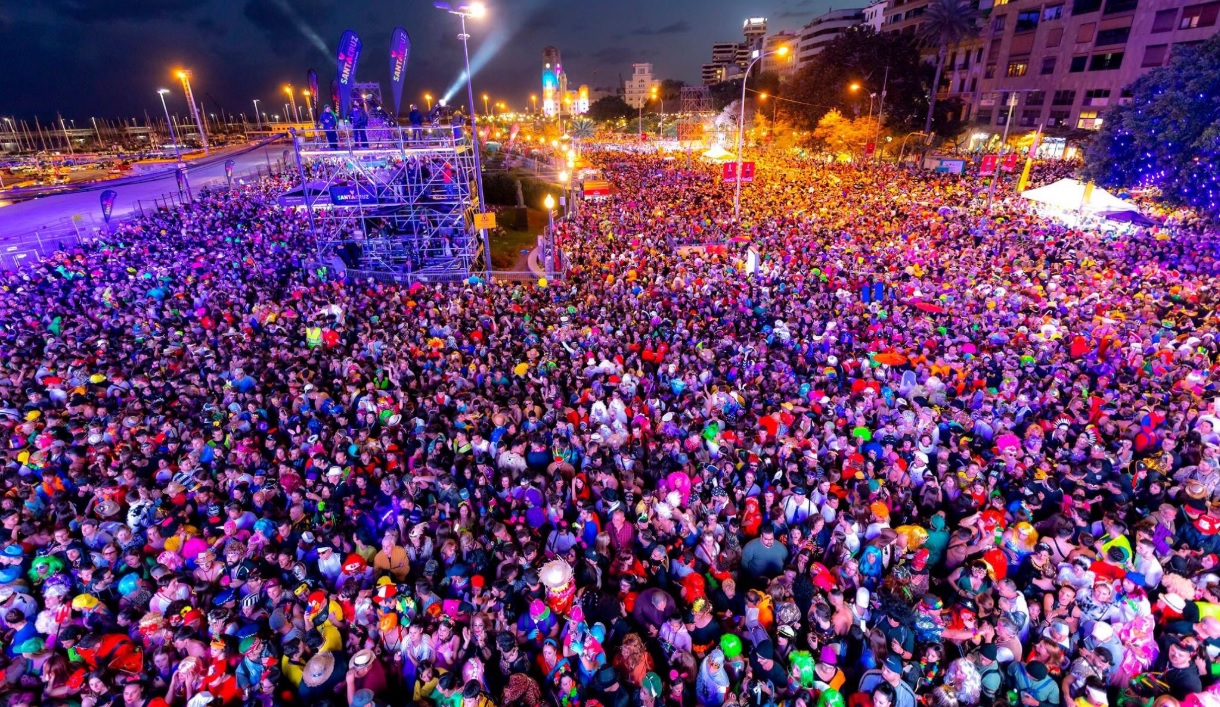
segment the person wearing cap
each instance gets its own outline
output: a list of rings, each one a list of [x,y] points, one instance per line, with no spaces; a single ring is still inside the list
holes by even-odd
[[[980,686],[980,696],[985,704],[998,698],[1003,689],[1005,676],[998,662],[998,650],[996,645],[992,643],[986,643],[971,656],[979,674]]]
[[[1192,638],[1173,638],[1168,641],[1167,654],[1167,666],[1162,678],[1169,688],[1168,694],[1178,700],[1183,700],[1188,696],[1202,691],[1203,687],[1198,668],[1195,663],[1196,651]]]
[[[1060,704],[1060,686],[1050,677],[1046,664],[1035,660],[1028,663],[1014,661],[1008,668],[1010,685],[1017,691],[1020,704],[1030,707],[1055,707]]]

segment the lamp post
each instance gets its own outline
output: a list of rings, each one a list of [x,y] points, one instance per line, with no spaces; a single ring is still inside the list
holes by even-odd
[[[555,251],[554,218],[554,213],[555,201],[552,195],[548,193],[544,200],[544,205],[547,210],[548,216],[548,252],[545,264],[548,277],[554,277],[556,256]]]
[[[995,170],[990,183],[988,193],[987,208],[987,212],[991,213],[994,196],[995,187],[1000,175],[1001,165],[1007,144],[1008,135],[1014,108],[1017,102],[1018,91],[1010,91],[1008,99],[1008,111],[999,156],[997,159]]]
[[[198,106],[193,99],[193,94],[190,83],[191,72],[186,70],[178,70],[175,75],[183,82],[184,94],[196,123],[200,136],[201,142],[206,154],[210,154],[210,149],[206,133]]]
[[[757,52],[757,56],[748,64],[742,78],[742,91],[736,148],[735,192],[734,207],[734,218],[736,222],[740,223],[740,203],[742,159],[742,143],[744,126],[745,100],[749,74],[752,67],[764,57],[773,55],[786,56],[789,50],[785,45],[769,52]]]
[[[95,117],[91,117],[91,119],[98,141],[99,150],[103,144],[102,136]]]
[[[869,116],[868,116],[871,122],[874,103],[874,98],[878,95],[874,92],[870,92],[869,97],[870,101]],[[849,85],[849,90],[853,93],[860,91],[861,85],[858,83],[853,83]]]
[[[424,97],[426,101],[427,106],[427,110],[430,114],[431,108],[433,98],[430,93],[425,93]]]
[[[475,106],[468,47],[468,40],[470,36],[466,31],[465,23],[467,17],[480,18],[486,14],[486,7],[480,2],[476,2],[454,6],[447,2],[440,1],[433,3],[436,8],[458,16],[461,24],[461,33],[458,37],[463,43],[465,61],[468,104],[470,110],[471,132],[477,192],[479,200],[480,213],[486,208],[481,170],[481,158],[475,130],[474,116]],[[480,229],[484,248],[485,280],[490,283],[492,268],[489,237],[486,229]]]
[[[259,99],[253,99],[254,107],[255,111],[257,131],[262,131],[261,122],[261,115],[258,107]]]
[[[537,111],[537,94],[531,94],[530,99],[533,107],[533,111],[536,115]]]
[[[290,114],[294,116],[296,122],[300,122],[299,110],[295,101],[295,97],[292,85],[290,84],[285,86],[285,93],[289,96],[292,110]]]
[[[489,99],[488,94],[483,94],[482,99],[484,103],[485,109],[485,115],[489,113],[488,103]]]
[[[181,152],[174,134],[173,125],[169,115],[165,98],[165,94],[169,93],[168,89],[159,89],[157,92],[161,99],[167,122],[171,141],[174,145],[178,162],[181,164],[182,162]]]
[[[310,91],[306,89],[302,91],[307,107],[307,112],[310,124],[311,123],[312,125],[315,121],[312,107]]]
[[[657,88],[654,86],[650,88],[650,92],[648,97],[642,97],[639,105],[638,128],[638,139],[642,142],[643,138],[642,123],[642,111],[646,101],[657,99]]]

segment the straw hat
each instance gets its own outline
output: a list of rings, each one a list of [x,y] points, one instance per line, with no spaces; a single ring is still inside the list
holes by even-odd
[[[335,659],[332,652],[322,652],[315,655],[308,661],[303,672],[303,682],[310,687],[317,687],[327,682],[333,673],[335,665]]]

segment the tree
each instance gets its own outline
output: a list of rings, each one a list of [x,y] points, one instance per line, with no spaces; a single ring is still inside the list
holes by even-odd
[[[677,112],[681,97],[681,92],[685,85],[684,81],[672,79],[663,79],[660,83],[658,96],[664,103],[669,112]]]
[[[591,104],[586,115],[592,120],[602,122],[616,120],[636,115],[636,111],[628,105],[621,96],[606,96],[595,101]]]
[[[951,45],[956,45],[962,41],[978,34],[978,10],[967,0],[932,0],[924,13],[918,35],[921,41],[939,47],[934,77],[929,92],[928,109],[924,129],[925,134],[932,131],[936,100],[943,68]]]
[[[784,92],[784,110],[800,130],[813,130],[828,111],[835,109],[846,115],[866,115],[869,109],[869,93],[875,93],[880,97],[884,83],[886,93],[884,123],[895,132],[907,132],[920,129],[927,105],[926,82],[932,70],[922,63],[913,37],[902,34],[881,34],[867,26],[857,26],[847,30],[833,40],[795,76]],[[863,89],[854,93],[847,89],[853,83],[859,83]],[[881,106],[874,104],[875,114]]]
[[[596,130],[596,127],[593,121],[584,117],[572,119],[568,124],[568,133],[571,138],[575,140],[588,140],[593,138]]]
[[[1220,216],[1220,138],[1220,34],[1196,46],[1175,46],[1170,65],[1142,76],[1129,86],[1131,101],[1126,105],[1115,105],[1102,115],[1102,127],[1086,148],[1084,174],[1104,186],[1120,187],[1157,186],[1168,203],[1193,207],[1212,217]]]
[[[813,133],[813,139],[836,157],[843,155],[853,155],[863,150],[866,144],[873,141],[876,137],[877,123],[876,118],[847,119],[839,110],[831,110],[820,119]]]

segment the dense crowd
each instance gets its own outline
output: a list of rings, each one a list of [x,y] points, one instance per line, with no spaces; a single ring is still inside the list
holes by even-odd
[[[656,156],[594,151],[588,157],[617,187],[612,199],[585,202],[557,237],[570,262],[563,282],[392,285],[352,281],[313,260],[304,216],[273,205],[288,183],[268,181],[139,218],[103,242],[57,253],[36,267],[0,274],[0,441],[3,445],[0,558],[0,698],[17,705],[380,705],[614,707],[1069,705],[1220,704],[1212,687],[1220,673],[1220,432],[1215,426],[1217,239],[1202,229],[1067,228],[1006,197],[987,215],[985,185],[975,178],[767,156],[734,224],[730,191],[708,167]]]

